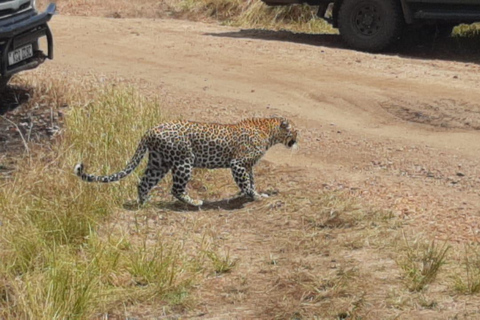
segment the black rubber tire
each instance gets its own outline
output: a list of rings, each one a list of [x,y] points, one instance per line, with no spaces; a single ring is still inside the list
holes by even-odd
[[[344,0],[339,9],[338,16],[338,26],[343,40],[352,48],[358,50],[372,52],[377,52],[386,48],[394,41],[400,37],[404,24],[403,12],[399,0]]]

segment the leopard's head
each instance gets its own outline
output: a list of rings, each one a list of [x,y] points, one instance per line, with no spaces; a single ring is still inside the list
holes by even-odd
[[[287,119],[283,118],[275,118],[277,123],[275,128],[274,139],[273,144],[279,143],[283,144],[289,148],[296,146],[297,142],[297,130],[293,126]]]

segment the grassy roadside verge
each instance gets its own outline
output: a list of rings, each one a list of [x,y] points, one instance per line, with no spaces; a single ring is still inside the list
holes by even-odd
[[[71,107],[65,120],[65,131],[52,143],[43,148],[32,147],[17,163],[14,175],[0,182],[0,319],[63,319],[70,318],[85,319],[143,301],[157,301],[159,307],[181,305],[185,291],[201,268],[200,257],[185,255],[176,241],[166,241],[160,237],[160,231],[147,237],[142,232],[131,236],[100,227],[105,225],[112,215],[134,192],[134,182],[98,191],[100,186],[83,184],[72,173],[72,165],[82,159],[94,170],[115,170],[107,164],[123,164],[146,128],[164,119],[161,107],[155,100],[148,100],[127,86],[105,87],[96,82],[97,88],[90,85],[68,86],[61,80],[51,82],[35,83],[35,95],[25,108],[33,106],[42,98],[54,111],[65,104]],[[22,85],[31,85],[28,80]]]

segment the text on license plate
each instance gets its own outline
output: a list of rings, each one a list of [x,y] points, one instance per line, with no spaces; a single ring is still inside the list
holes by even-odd
[[[8,53],[8,61],[9,65],[12,65],[29,58],[33,56],[33,48],[31,44],[30,44],[15,50]]]

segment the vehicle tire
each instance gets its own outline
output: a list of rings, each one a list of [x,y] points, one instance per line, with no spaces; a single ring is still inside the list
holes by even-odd
[[[372,52],[377,52],[383,50],[395,40],[400,37],[404,25],[403,12],[399,0],[344,0],[339,9],[338,16],[338,26],[342,37],[347,44],[353,49]]]

